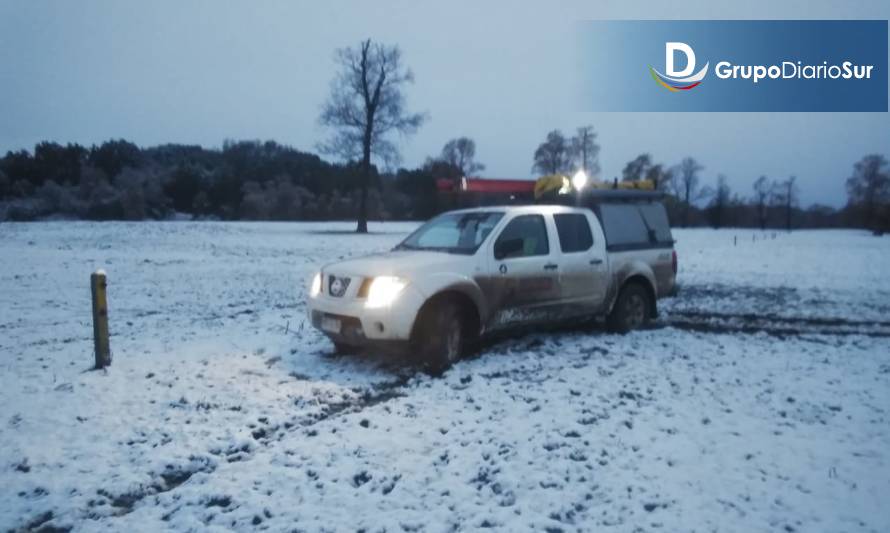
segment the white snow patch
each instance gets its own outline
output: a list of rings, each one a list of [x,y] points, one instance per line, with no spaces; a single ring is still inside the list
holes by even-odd
[[[0,273],[0,529],[49,526],[108,531],[159,529],[443,530],[494,527],[502,530],[731,531],[890,531],[885,499],[890,489],[890,323],[889,240],[851,231],[767,233],[739,230],[676,230],[682,293],[662,304],[662,328],[621,337],[593,330],[537,332],[495,344],[436,379],[417,373],[401,359],[380,355],[334,357],[330,342],[308,325],[303,304],[307,280],[321,263],[393,247],[415,224],[372,224],[369,237],[347,233],[353,224],[174,222],[142,223],[54,222],[4,225]],[[89,274],[98,267],[109,268],[108,291],[113,365],[104,371],[88,371],[93,361]],[[753,330],[777,325],[773,335]]]

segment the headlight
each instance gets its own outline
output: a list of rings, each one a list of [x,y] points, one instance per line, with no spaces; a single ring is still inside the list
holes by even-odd
[[[316,273],[312,280],[310,287],[310,296],[314,298],[314,297],[318,296],[321,290],[321,273]]]
[[[367,298],[365,306],[369,308],[375,308],[384,307],[391,304],[405,287],[407,282],[399,278],[392,276],[380,276],[374,278],[368,289]]]

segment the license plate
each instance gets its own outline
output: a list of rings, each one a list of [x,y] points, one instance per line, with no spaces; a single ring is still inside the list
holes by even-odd
[[[341,322],[339,319],[325,316],[326,317],[322,317],[321,324],[321,329],[328,332],[335,333],[340,333],[341,329]]]

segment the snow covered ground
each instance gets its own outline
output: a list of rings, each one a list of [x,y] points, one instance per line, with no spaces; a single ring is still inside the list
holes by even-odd
[[[352,224],[222,223],[89,223],[0,224],[0,530],[146,531],[151,530],[455,531],[493,527],[505,531],[889,531],[890,522],[890,282],[890,240],[852,231],[772,233],[737,230],[677,230],[681,296],[661,303],[662,316],[654,329],[622,336],[581,329],[535,333],[491,345],[436,379],[419,372],[407,361],[381,355],[334,357],[330,343],[306,324],[303,303],[306,280],[320,263],[392,247],[414,224],[372,224],[370,237],[350,234]],[[108,272],[113,364],[107,371],[93,372],[88,274],[100,266]]]

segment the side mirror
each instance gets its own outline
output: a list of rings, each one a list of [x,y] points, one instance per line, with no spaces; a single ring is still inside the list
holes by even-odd
[[[524,240],[520,238],[514,238],[501,241],[497,241],[494,248],[494,253],[495,259],[500,260],[522,251],[524,246]]]

